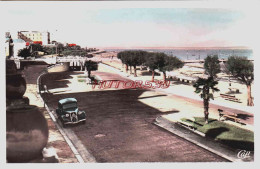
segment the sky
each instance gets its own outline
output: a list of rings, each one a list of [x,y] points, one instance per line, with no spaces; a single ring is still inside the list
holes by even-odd
[[[200,6],[176,6],[172,3],[164,5],[161,1],[159,5],[146,5],[146,3],[139,5],[125,5],[121,3],[121,5],[110,4],[103,3],[103,5],[95,3],[21,3],[6,4],[3,8],[3,12],[6,20],[5,31],[17,32],[19,30],[30,30],[49,31],[51,34],[51,40],[56,40],[61,42],[74,43],[81,45],[83,47],[87,46],[89,47],[108,48],[112,47],[116,48],[155,47],[218,47],[241,46],[251,46],[254,42],[254,35],[253,33],[256,29],[254,25],[255,11],[250,8],[244,8],[240,6],[235,8],[217,7],[204,5]]]

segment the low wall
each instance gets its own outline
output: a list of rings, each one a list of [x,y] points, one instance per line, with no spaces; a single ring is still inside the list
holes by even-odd
[[[54,72],[62,72],[69,71],[69,64],[71,63],[67,62],[64,62],[57,65],[54,65],[48,68],[48,71],[49,73]]]

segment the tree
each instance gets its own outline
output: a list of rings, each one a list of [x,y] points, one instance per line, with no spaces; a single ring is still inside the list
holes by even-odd
[[[221,72],[220,65],[218,58],[218,56],[216,55],[212,56],[208,55],[205,59],[204,65],[205,73],[211,77],[216,78],[218,73],[220,73]]]
[[[86,61],[84,65],[85,65],[86,69],[88,72],[88,76],[90,79],[91,71],[93,71],[98,70],[98,66],[97,62],[96,62],[89,60],[87,61]]]
[[[62,54],[65,56],[71,56],[69,55],[75,56],[79,56],[84,57],[88,54],[87,53],[86,49],[82,48],[78,45],[74,46],[70,46],[68,45],[64,46],[61,44],[58,44],[63,46],[60,46],[60,51],[62,51]]]
[[[136,67],[141,65],[145,63],[148,52],[140,50],[130,50],[128,51],[124,51],[120,52],[117,54],[117,58],[121,60],[124,65],[125,63],[126,67],[126,73],[128,70],[129,65],[130,67],[130,73],[132,73],[131,69],[132,65],[134,69],[134,74],[135,78],[137,75],[136,71]]]
[[[31,44],[29,48],[31,51],[30,50],[31,53],[39,51],[43,51],[43,46],[39,44]]]
[[[159,70],[163,72],[163,79],[165,83],[166,80],[166,71],[170,71],[180,68],[182,68],[184,64],[182,61],[175,56],[174,57],[170,56],[166,56],[168,57],[165,57],[165,65],[163,67],[159,67]]]
[[[214,99],[213,93],[216,91],[219,91],[219,89],[215,87],[218,83],[217,81],[214,81],[213,77],[210,77],[206,79],[200,78],[198,79],[193,86],[194,88],[195,86],[195,93],[200,93],[201,98],[203,99],[204,111],[205,122],[206,124],[208,123],[209,107],[209,103],[210,99]]]
[[[71,56],[78,56],[79,54],[80,53],[76,50],[72,50],[71,54],[73,55]]]
[[[21,48],[18,52],[18,56],[20,56],[24,58],[25,59],[31,55],[30,50],[26,48],[22,49]]]
[[[57,49],[57,53],[59,57],[64,49],[64,45],[60,43],[56,46]]]
[[[53,54],[57,53],[56,52],[56,48],[55,47],[51,47],[47,46],[49,47],[45,46],[43,47],[43,51],[50,55]]]
[[[152,82],[154,79],[154,71],[155,69],[159,69],[159,71],[163,72],[163,80],[165,83],[166,79],[166,71],[171,71],[175,69],[181,68],[184,65],[182,61],[175,56],[168,56],[164,53],[150,53],[147,58],[145,63],[152,71]]]
[[[128,51],[122,51],[117,54],[117,58],[121,60],[122,63],[126,65],[126,72],[128,72],[128,68],[130,61],[128,53]]]
[[[80,52],[80,56],[83,57],[87,56],[87,52],[83,50]]]
[[[152,72],[152,81],[151,79],[152,83],[154,81],[155,69],[159,68],[158,67],[156,60],[156,53],[148,53],[147,58],[145,64],[148,68],[149,66],[149,68]]]
[[[81,46],[79,45],[77,45],[72,47],[76,50],[81,50]]]
[[[125,52],[120,52],[117,54],[117,58],[120,59],[123,65],[125,64],[126,65],[125,69],[126,67],[126,72],[128,72],[128,66],[123,60],[125,59],[123,59]]]
[[[254,105],[251,93],[251,85],[254,80],[254,66],[253,62],[252,62],[245,57],[230,56],[227,61],[226,66],[231,75],[243,83],[246,84],[247,88],[247,92],[248,96],[247,103],[248,106],[252,106]]]
[[[64,50],[63,53],[64,56],[68,56],[72,55],[72,51],[70,50]]]
[[[144,62],[145,64],[146,57],[148,52],[139,50],[137,51],[128,51],[129,61],[129,65],[134,67],[134,76],[136,77],[137,75],[136,70],[136,66],[139,66],[143,64]]]

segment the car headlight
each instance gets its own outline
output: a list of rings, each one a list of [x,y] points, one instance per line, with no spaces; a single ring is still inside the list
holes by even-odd
[[[69,114],[64,115],[67,117],[69,117]]]

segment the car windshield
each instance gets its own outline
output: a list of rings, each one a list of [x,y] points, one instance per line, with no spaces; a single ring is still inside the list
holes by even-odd
[[[77,108],[77,103],[75,102],[70,102],[72,103],[67,103],[63,105],[63,109]]]

